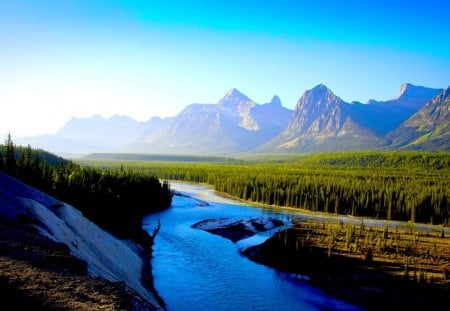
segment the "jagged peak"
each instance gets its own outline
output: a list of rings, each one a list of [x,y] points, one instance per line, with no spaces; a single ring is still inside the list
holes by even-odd
[[[235,106],[243,102],[251,102],[251,100],[245,95],[235,88],[231,88],[226,94],[219,102],[218,104],[224,106]]]
[[[305,107],[317,107],[321,105],[328,105],[332,103],[335,104],[343,104],[344,102],[329,89],[329,88],[322,84],[320,84],[307,91],[302,95],[298,101],[296,106],[296,110],[302,109]]]
[[[232,88],[227,92],[223,98],[223,99],[230,98],[237,98],[247,100],[249,100],[247,96],[242,93],[237,89],[236,88]]]
[[[319,84],[312,88],[312,90],[318,89],[317,90],[321,89],[324,90],[329,90],[329,88],[325,85],[321,83],[322,84]]]
[[[326,97],[336,97],[336,96],[328,87],[323,84],[319,84],[311,89],[306,91],[303,96],[304,97],[311,97],[315,98]]]
[[[274,95],[272,99],[269,103],[271,105],[278,106],[282,106],[280,98],[276,95]]]
[[[436,99],[440,102],[444,102],[448,98],[450,97],[450,86],[449,86],[445,89],[432,100],[435,101]]]
[[[333,92],[326,86],[323,84],[319,84],[308,91],[306,91],[314,94],[317,95],[324,94],[322,95],[327,95],[329,94],[334,96]]]

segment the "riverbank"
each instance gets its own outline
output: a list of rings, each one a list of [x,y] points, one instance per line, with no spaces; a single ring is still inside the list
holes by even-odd
[[[388,226],[383,229],[366,225],[363,221],[357,226],[340,222],[327,222],[305,221],[295,223],[291,228],[280,230],[261,244],[240,250],[243,254],[254,261],[274,268],[279,271],[291,273],[293,278],[304,280],[340,298],[368,309],[383,309],[400,308],[405,306],[442,309],[450,302],[450,238],[442,231],[440,235],[417,230],[412,226],[406,230],[400,229],[390,230]],[[196,223],[191,227],[203,230],[230,240],[235,243],[241,240],[283,225],[282,221],[266,218],[237,220],[220,218],[204,220]]]
[[[352,289],[353,280],[345,282],[341,279],[333,281],[324,277],[322,283],[304,273],[295,273],[281,272],[247,259],[238,251],[243,247],[259,243],[268,238],[270,233],[249,238],[234,243],[211,234],[192,228],[193,224],[207,220],[229,218],[232,223],[238,220],[277,218],[288,224],[292,221],[305,219],[318,220],[327,224],[333,222],[356,225],[365,224],[366,228],[370,227],[383,230],[386,224],[395,231],[396,222],[388,222],[371,219],[342,216],[328,217],[311,213],[305,216],[301,211],[269,208],[250,208],[240,202],[220,197],[209,186],[197,184],[171,182],[171,187],[183,195],[174,197],[173,206],[164,212],[150,216],[145,220],[149,227],[153,228],[160,218],[162,229],[156,240],[154,265],[155,285],[171,310],[186,310],[185,306],[201,310],[213,308],[219,310],[252,309],[279,310],[281,305],[286,310],[297,310],[302,309],[317,310],[335,309],[361,310],[356,306],[363,306],[366,299],[377,303],[377,287],[373,286],[362,287],[359,292]],[[437,226],[427,226],[429,234],[441,234]],[[402,231],[413,224],[404,223],[397,226]],[[349,261],[345,260],[340,263],[345,268]],[[384,302],[389,300],[385,294]],[[412,269],[409,276],[413,278]],[[436,305],[431,301],[430,306]],[[373,242],[376,247],[376,238]],[[351,303],[358,300],[362,302]],[[417,229],[422,228],[420,224]]]
[[[382,229],[368,226],[363,223],[359,226],[350,224],[307,221],[298,223],[291,228],[277,233],[262,244],[244,250],[243,254],[255,261],[282,271],[307,276],[311,283],[338,297],[369,309],[418,308],[445,309],[450,301],[450,238],[444,234],[435,235],[412,228],[408,230],[391,230],[387,228]]]
[[[192,227],[192,225],[206,219],[277,219],[287,223],[291,221],[291,216],[276,214],[257,208],[250,208],[233,202],[227,203],[216,203],[214,197],[206,206],[198,200],[195,193],[188,191],[192,187],[203,192],[199,185],[185,185],[184,189],[173,186],[175,190],[183,192],[184,196],[174,196],[172,207],[157,214],[150,215],[144,219],[144,227],[151,232],[160,219],[161,229],[155,240],[152,264],[156,288],[166,303],[168,310],[219,310],[223,311],[244,310],[279,310],[281,305],[285,311],[308,310],[360,310],[360,309],[325,293],[316,287],[298,282],[286,275],[247,259],[238,250],[243,247],[260,243],[278,230],[277,228],[261,233],[257,230],[255,236],[244,239],[235,244],[229,240]],[[252,224],[249,228],[256,229]]]
[[[436,234],[444,230],[445,236],[450,235],[450,227],[446,226],[423,223],[412,223],[403,221],[387,220],[365,217],[358,217],[331,213],[319,212],[314,212],[309,210],[298,208],[274,205],[270,205],[241,199],[232,195],[214,190],[213,186],[205,183],[197,183],[175,180],[170,180],[171,187],[175,189],[180,193],[187,192],[194,198],[205,202],[209,201],[219,203],[236,204],[265,209],[277,213],[289,214],[300,220],[310,220],[324,222],[339,222],[350,223],[357,225],[363,221],[366,225],[379,228],[383,228],[387,225],[391,229],[413,226],[418,230],[425,231]]]

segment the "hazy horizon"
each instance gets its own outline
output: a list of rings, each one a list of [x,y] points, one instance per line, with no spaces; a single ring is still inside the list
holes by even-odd
[[[216,1],[207,3],[199,1],[124,1],[112,3],[108,1],[22,1],[0,2],[0,103],[5,112],[0,113],[0,134],[11,132],[15,135],[35,135],[55,132],[72,117],[87,117],[97,114],[107,117],[115,114],[129,116],[139,121],[145,121],[154,116],[167,117],[176,115],[189,103],[216,103],[230,88],[236,88],[260,104],[269,102],[273,95],[279,95],[284,106],[292,109],[304,91],[322,82],[345,101],[385,100],[395,98],[403,82],[435,88],[446,88],[450,83],[450,42],[446,40],[450,25],[446,16],[450,3],[439,1],[380,1],[374,2],[324,0],[307,3],[303,1]]]

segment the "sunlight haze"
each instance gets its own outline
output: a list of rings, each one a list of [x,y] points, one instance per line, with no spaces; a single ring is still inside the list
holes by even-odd
[[[146,121],[154,116],[167,117],[176,115],[189,103],[217,103],[229,89],[236,88],[259,104],[268,103],[274,94],[280,96],[283,106],[293,109],[302,93],[320,83],[325,84],[344,100],[366,102],[370,99],[385,100],[395,98],[402,82],[436,88],[448,87],[450,74],[450,22],[447,16],[450,8],[449,1],[220,1],[84,1],[18,0],[0,2],[0,134],[11,132],[15,136],[54,133],[73,117],[87,117],[97,114],[107,117],[116,114],[129,116],[139,121]]]

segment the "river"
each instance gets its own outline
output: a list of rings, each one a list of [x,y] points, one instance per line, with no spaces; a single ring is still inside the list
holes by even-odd
[[[321,290],[310,285],[306,281],[253,262],[240,254],[239,248],[262,242],[268,235],[258,236],[235,243],[216,235],[190,227],[195,223],[202,220],[216,218],[250,218],[270,217],[288,221],[300,214],[295,212],[247,206],[237,201],[224,198],[214,193],[210,188],[200,185],[172,182],[170,187],[182,195],[174,196],[171,208],[144,218],[144,228],[152,232],[160,219],[161,228],[155,240],[152,262],[155,288],[165,302],[168,310],[321,310],[325,309],[358,310],[358,307],[328,295]]]

